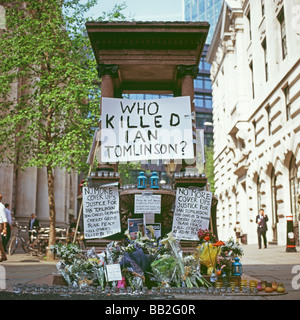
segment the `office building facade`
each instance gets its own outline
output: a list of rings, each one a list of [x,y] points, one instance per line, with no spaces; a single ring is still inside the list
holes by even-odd
[[[272,1],[256,0],[228,0],[224,3],[207,57],[212,66],[211,75],[213,94],[215,190],[219,199],[218,208],[218,229],[220,238],[234,237],[234,225],[239,221],[243,233],[247,235],[247,243],[258,243],[256,218],[259,209],[263,208],[269,219],[267,237],[269,244],[286,245],[287,237],[294,237],[296,246],[299,242],[300,192],[300,58],[299,18],[297,21],[297,0],[276,0]],[[287,234],[287,219],[293,219],[294,233]]]

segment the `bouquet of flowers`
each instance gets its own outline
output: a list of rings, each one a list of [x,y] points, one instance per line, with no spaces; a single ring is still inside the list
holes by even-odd
[[[215,235],[212,232],[207,229],[199,229],[198,233],[198,237],[200,242],[200,244],[209,242],[214,243],[218,240],[217,239]]]
[[[232,264],[234,261],[235,257],[241,257],[243,254],[243,250],[237,242],[235,242],[233,238],[231,238],[226,242],[224,242],[221,248],[221,250],[217,258],[217,268],[220,272],[224,272],[228,275],[232,274],[231,273],[231,270]]]
[[[67,264],[72,264],[74,260],[75,259],[79,258],[81,253],[81,250],[77,244],[70,244],[64,245],[61,243],[50,246],[50,249],[53,253],[57,255],[57,257],[61,258],[64,263]]]
[[[92,285],[100,285],[103,289],[105,284],[104,263],[105,259],[103,255],[97,255],[93,248],[87,252],[86,256],[83,255],[82,252],[77,244],[72,244],[64,245],[60,243],[51,247],[52,252],[62,259],[57,263],[57,268],[59,273],[61,274],[68,284],[70,286],[78,287]]]
[[[158,282],[163,286],[171,286],[173,285],[178,287],[182,286],[189,287],[197,287],[201,285],[209,286],[209,283],[204,279],[200,273],[199,268],[197,268],[197,263],[193,256],[190,256],[183,258],[183,255],[179,245],[179,241],[174,238],[170,232],[167,237],[160,242],[167,247],[171,254],[166,254],[159,256],[156,260],[152,262],[151,266],[154,277],[154,279]]]
[[[221,241],[217,241],[217,239],[215,235],[210,231],[206,229],[200,229],[198,232],[198,236],[200,241],[200,245],[198,246],[197,247],[196,256],[201,264],[207,267],[207,274],[209,274],[213,273],[213,272],[216,267],[217,262],[217,258],[221,251],[221,247],[224,243]]]
[[[128,243],[123,249],[124,251],[129,252],[133,252],[138,249],[142,249],[145,254],[156,255],[159,247],[157,240],[155,239],[150,238],[146,236],[143,236],[141,232],[137,232],[137,238],[133,241],[127,233],[128,238],[127,243]]]
[[[219,255],[220,251],[220,246],[215,246],[211,243],[207,242],[197,246],[196,258],[197,257],[200,263],[201,264],[206,266],[207,268],[207,274],[211,274],[214,270],[216,268],[217,260],[217,256]]]

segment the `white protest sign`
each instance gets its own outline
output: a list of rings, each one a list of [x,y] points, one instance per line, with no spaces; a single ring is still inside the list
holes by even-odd
[[[175,210],[173,218],[172,232],[175,238],[187,240],[198,240],[198,236],[197,234],[199,229],[208,229],[209,225],[211,209],[212,197],[212,193],[208,191],[201,191],[196,189],[178,188],[176,194]]]
[[[87,239],[98,238],[102,238],[107,236],[112,235],[121,231],[120,223],[119,206],[119,199],[118,188],[112,186],[110,187],[83,187],[83,211],[84,233],[84,237]]]
[[[111,163],[118,162],[150,160],[169,159],[194,159],[192,124],[190,97],[182,97],[146,100],[137,100],[108,98],[102,97],[101,145],[101,161]]]
[[[149,194],[146,195],[142,194],[136,194],[135,197],[134,213],[137,214],[150,214],[161,213],[161,195],[157,195]]]
[[[122,276],[120,264],[108,264],[107,266],[106,264],[106,269],[107,281],[117,281],[122,280]]]

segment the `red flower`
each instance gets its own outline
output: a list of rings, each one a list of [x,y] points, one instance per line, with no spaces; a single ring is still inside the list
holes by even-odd
[[[211,237],[208,236],[204,237],[205,242],[206,241],[209,241],[211,239],[209,238]]]
[[[212,245],[216,246],[220,246],[225,245],[225,243],[221,241],[218,241]]]

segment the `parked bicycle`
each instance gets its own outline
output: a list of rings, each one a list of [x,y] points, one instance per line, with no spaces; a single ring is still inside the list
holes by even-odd
[[[10,255],[14,254],[20,243],[24,251],[33,255],[42,256],[46,253],[46,245],[48,242],[48,235],[44,235],[44,228],[28,230],[27,226],[20,226],[16,221],[17,233],[11,238],[8,249],[8,254]],[[29,233],[30,235],[28,242],[24,239],[21,233]]]
[[[23,249],[26,253],[30,253],[30,249],[27,242],[22,236],[21,233],[25,232],[27,233],[28,231],[26,226],[21,226],[17,223],[16,222],[16,226],[18,230],[16,234],[12,237],[9,244],[8,251],[9,255],[11,255],[15,252],[20,242]]]
[[[44,256],[46,254],[48,243],[49,235],[48,228],[35,228],[28,231],[30,232],[30,237],[28,241],[28,247],[32,255],[40,256]]]
[[[49,237],[49,227],[41,227],[37,229],[29,229],[25,226],[20,226],[16,221],[16,226],[18,229],[17,233],[13,236],[9,244],[8,251],[9,255],[12,255],[15,251],[20,243],[21,243],[23,250],[27,253],[38,256],[42,256],[46,255],[48,249]],[[70,235],[67,229],[61,228],[56,228],[56,243],[62,243],[67,244],[70,240]],[[79,233],[77,233],[76,241],[82,249],[84,245],[83,242],[83,236]],[[29,233],[29,238],[27,242],[20,233],[25,232]]]

